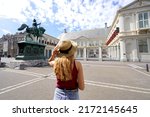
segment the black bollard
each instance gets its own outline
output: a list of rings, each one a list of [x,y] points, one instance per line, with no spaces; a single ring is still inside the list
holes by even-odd
[[[0,58],[0,66],[1,64],[1,56]]]
[[[147,72],[149,72],[149,68],[148,64],[146,64],[146,68]]]

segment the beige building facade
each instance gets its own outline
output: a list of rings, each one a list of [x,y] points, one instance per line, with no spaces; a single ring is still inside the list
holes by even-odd
[[[12,57],[16,57],[16,54],[17,56],[19,50],[18,49],[18,44],[16,44],[20,41],[24,41],[26,40],[25,37],[26,34],[24,33],[17,33],[13,35],[9,34],[3,35],[0,39],[0,56],[3,56],[8,57],[8,56]],[[36,38],[34,41],[38,43],[45,44],[45,48],[44,55],[47,59],[48,58],[51,56],[51,53],[54,47],[58,42],[59,40],[56,38],[46,34],[44,34],[43,37],[39,37],[37,41]],[[30,41],[32,40],[27,40]]]
[[[90,30],[86,30],[78,32],[67,32],[62,34],[58,37],[60,40],[63,39],[70,39],[76,42],[77,42],[78,46],[77,55],[76,54],[76,59],[85,60],[85,61],[89,60],[93,60],[100,61],[102,60],[102,51],[105,40],[108,34],[110,28],[106,26],[108,25],[106,24],[105,23],[105,28],[96,29]]]
[[[41,44],[41,42],[46,44],[45,50],[44,53],[45,57],[48,58],[50,57],[54,48],[59,41],[60,40],[56,38],[46,34],[45,35],[44,33],[43,38],[42,37],[39,41]]]
[[[148,0],[136,0],[124,7],[119,10],[118,11],[115,18],[113,22],[109,33],[107,39],[106,43],[106,47],[105,47],[107,51],[108,57],[111,60],[127,61],[131,61],[135,62],[137,61],[146,62],[150,62],[150,1]],[[119,32],[116,31],[117,27],[119,30]]]

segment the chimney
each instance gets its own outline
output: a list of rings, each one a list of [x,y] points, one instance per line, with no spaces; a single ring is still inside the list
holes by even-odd
[[[64,29],[64,33],[67,33],[67,31],[68,30]]]
[[[105,28],[107,28],[107,23],[105,23]]]

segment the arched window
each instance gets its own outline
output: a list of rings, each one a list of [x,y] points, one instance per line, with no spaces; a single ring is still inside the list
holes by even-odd
[[[147,39],[140,39],[139,41],[138,39],[139,51],[141,53],[148,53],[148,46]]]

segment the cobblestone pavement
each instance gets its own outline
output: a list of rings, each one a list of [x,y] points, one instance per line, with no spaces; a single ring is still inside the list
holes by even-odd
[[[85,100],[140,100],[149,100],[150,98],[150,72],[146,72],[146,64],[150,65],[149,63],[118,62],[106,61],[102,62],[96,61],[90,61],[86,62],[82,61],[81,62],[83,65],[86,86],[84,91],[80,91],[80,99]],[[29,67],[24,70],[18,70],[6,68],[0,68],[0,98],[1,100],[5,99],[9,99],[22,100],[22,99],[29,100],[33,100],[38,99],[42,100],[53,99],[53,95],[55,87],[55,76],[51,67],[47,66],[45,67]]]

